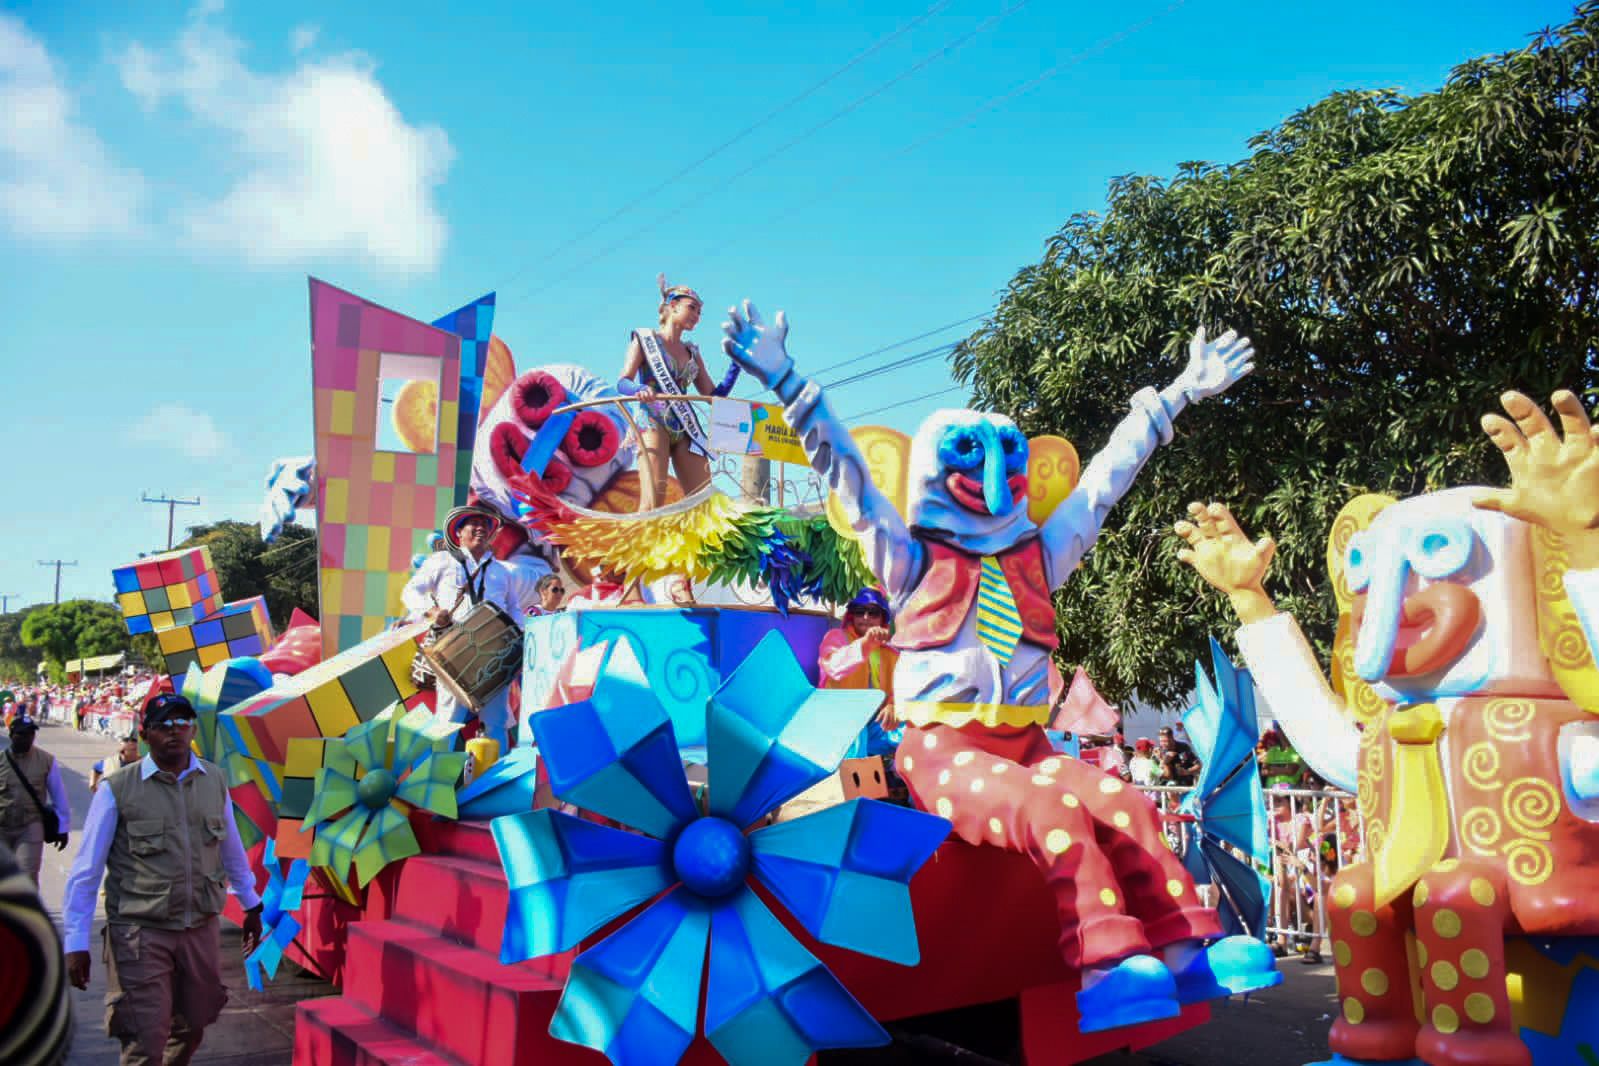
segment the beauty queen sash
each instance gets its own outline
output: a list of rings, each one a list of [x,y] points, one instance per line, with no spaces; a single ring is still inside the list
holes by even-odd
[[[649,329],[638,329],[632,335],[638,339],[658,388],[662,390],[676,390],[680,388],[667,355],[656,333]],[[684,400],[666,400],[659,403],[668,409],[689,438],[694,449],[709,458],[713,453],[694,405]]]

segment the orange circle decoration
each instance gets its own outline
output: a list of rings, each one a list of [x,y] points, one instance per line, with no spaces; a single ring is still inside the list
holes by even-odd
[[[490,410],[516,377],[514,359],[508,346],[495,334],[490,339],[482,388],[482,397],[479,410],[479,425],[485,420]]]
[[[401,387],[396,397],[391,415],[394,429],[400,440],[409,451],[421,454],[432,454],[436,449],[436,430],[438,419],[438,384],[431,380],[411,380]]]
[[[1075,487],[1080,473],[1080,458],[1073,444],[1062,437],[1051,435],[1032,437],[1029,441],[1028,483],[1028,502],[1029,516],[1035,524],[1042,524],[1067,497]]]

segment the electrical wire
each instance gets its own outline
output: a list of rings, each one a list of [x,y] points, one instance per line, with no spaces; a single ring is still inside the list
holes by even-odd
[[[978,321],[987,317],[988,313],[984,312],[946,324],[925,332],[819,369],[813,372],[811,377],[818,377],[853,364],[927,338],[956,327]]]
[[[840,66],[698,158],[616,209],[580,233],[566,240],[542,257],[545,262],[592,236],[607,225],[647,201],[740,142],[749,135],[805,100],[894,41],[906,34],[948,6],[953,0],[938,0],[919,16],[875,42]],[[520,269],[495,288],[504,289],[520,279],[534,264],[530,263]]]
[[[668,222],[744,177],[761,169],[781,154],[857,109],[895,85],[948,55],[974,37],[990,29],[1025,5],[1029,0],[1017,1],[899,74],[859,97],[726,179],[626,234],[569,270],[537,287],[540,291],[550,289],[570,280],[577,274]]]
[[[857,421],[862,418],[892,410],[939,396],[964,389],[963,385],[956,384],[890,404],[868,409],[851,415],[843,419],[846,423]]]
[[[959,342],[950,342],[877,367],[867,369],[850,376],[824,384],[823,387],[831,390],[858,383],[865,380],[931,360],[950,353],[957,347]]]

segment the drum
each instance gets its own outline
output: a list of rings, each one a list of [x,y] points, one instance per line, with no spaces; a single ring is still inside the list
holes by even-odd
[[[520,628],[503,610],[488,602],[477,605],[443,632],[434,642],[421,648],[421,653],[433,667],[439,683],[460,702],[474,711],[479,711],[516,676],[521,664],[523,640]]]

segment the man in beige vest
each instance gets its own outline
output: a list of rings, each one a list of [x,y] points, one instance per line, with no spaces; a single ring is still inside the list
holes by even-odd
[[[261,903],[235,822],[224,775],[219,768],[195,756],[190,747],[196,722],[193,708],[181,695],[162,694],[151,699],[144,708],[142,734],[151,752],[145,758],[115,770],[95,792],[83,830],[84,839],[68,880],[63,908],[67,971],[75,988],[87,988],[90,970],[89,943],[97,892],[105,876],[107,921],[103,954],[107,967],[107,1025],[109,1034],[121,1040],[123,1066],[148,1063],[187,1064],[228,998],[220,973],[220,914],[229,884],[245,909],[243,949],[248,955],[261,935]]]
[[[36,745],[37,721],[23,709],[12,720],[8,728],[11,748],[0,757],[0,841],[13,851],[19,864],[38,886],[44,846],[47,840],[61,850],[67,845],[70,816],[67,796],[58,766],[53,756]],[[46,828],[45,818],[48,813],[57,823]]]

